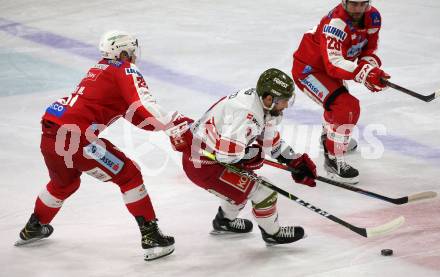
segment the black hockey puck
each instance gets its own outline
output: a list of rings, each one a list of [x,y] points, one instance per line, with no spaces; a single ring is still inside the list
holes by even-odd
[[[381,255],[384,256],[389,256],[393,255],[393,250],[391,249],[382,249],[381,251]]]

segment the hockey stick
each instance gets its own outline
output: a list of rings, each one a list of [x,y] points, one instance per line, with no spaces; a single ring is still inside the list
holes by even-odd
[[[401,92],[405,93],[409,95],[419,99],[425,102],[429,102],[440,96],[440,89],[433,93],[429,95],[423,95],[405,88],[393,83],[388,80],[384,79],[382,79],[382,82],[386,85]]]
[[[438,193],[431,191],[427,191],[414,194],[398,198],[392,198],[372,192],[356,187],[339,182],[321,176],[317,176],[316,180],[326,183],[352,191],[371,197],[378,199],[398,205],[406,204],[407,203],[436,197]],[[265,159],[264,163],[274,167],[282,169],[294,173],[298,171],[285,165]]]
[[[276,192],[290,199],[300,205],[326,218],[343,226],[364,237],[368,238],[385,235],[395,230],[403,224],[405,219],[402,215],[397,218],[384,224],[375,227],[367,228],[363,228],[355,226],[323,210],[308,203],[294,195],[274,185],[268,181],[257,175],[251,172],[241,169],[230,164],[228,164],[217,161],[215,155],[203,149],[203,155],[212,160],[217,162],[231,171],[248,178],[263,185]]]

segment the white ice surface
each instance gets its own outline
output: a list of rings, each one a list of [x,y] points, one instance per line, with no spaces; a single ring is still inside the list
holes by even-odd
[[[53,223],[55,231],[51,238],[34,246],[18,248],[12,246],[32,210],[35,198],[49,178],[39,150],[40,129],[39,120],[48,103],[71,92],[96,57],[78,54],[67,45],[63,50],[52,46],[45,37],[33,38],[32,34],[44,31],[94,47],[103,32],[110,29],[125,29],[139,36],[142,49],[141,68],[151,89],[163,106],[197,118],[218,98],[242,87],[253,86],[262,70],[273,66],[290,73],[292,52],[298,45],[303,32],[315,25],[339,1],[248,1],[169,1],[37,1],[1,1],[0,24],[0,276],[249,276],[440,276],[440,200],[434,200],[400,206],[393,205],[321,183],[314,189],[293,184],[288,174],[271,168],[264,168],[259,172],[284,189],[321,208],[358,226],[376,226],[400,215],[406,216],[406,223],[394,233],[382,238],[366,239],[280,196],[278,208],[281,223],[302,225],[309,237],[297,244],[266,248],[257,227],[249,236],[230,238],[209,236],[219,199],[191,184],[181,168],[179,154],[172,151],[164,135],[142,132],[119,120],[104,134],[141,165],[146,185],[155,207],[161,229],[176,238],[176,251],[169,257],[152,262],[143,262],[139,233],[134,220],[126,210],[117,187],[110,183],[100,183],[87,176],[82,177],[82,187],[65,204]],[[440,192],[438,179],[440,162],[439,99],[426,103],[393,90],[373,95],[363,87],[350,83],[353,94],[361,100],[362,112],[360,121],[361,131],[370,126],[382,126],[387,135],[377,137],[384,143],[384,153],[375,159],[367,159],[364,154],[371,150],[365,137],[361,136],[360,150],[348,158],[361,172],[361,188],[394,197],[430,190]],[[379,52],[386,70],[398,84],[426,94],[436,91],[440,86],[440,2],[436,0],[378,0],[373,3],[381,12],[383,19]],[[320,108],[299,92],[295,105],[286,115],[284,135],[300,151],[308,151],[317,162],[322,174],[322,158],[319,152]],[[379,256],[382,248],[394,249],[392,257]],[[6,22],[19,24],[15,32],[6,32]],[[241,215],[252,219],[249,205]]]

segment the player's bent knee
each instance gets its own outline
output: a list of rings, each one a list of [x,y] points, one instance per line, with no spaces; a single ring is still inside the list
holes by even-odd
[[[123,193],[124,192],[125,192],[139,186],[143,184],[143,178],[141,173],[139,169],[135,166],[133,162],[129,161],[131,162],[126,163],[125,168],[119,173],[112,178],[112,182],[118,185]]]
[[[55,197],[62,200],[66,199],[76,191],[80,186],[80,179],[79,177],[76,179],[68,185],[60,185],[59,183],[52,181],[49,182],[46,187],[48,192]]]

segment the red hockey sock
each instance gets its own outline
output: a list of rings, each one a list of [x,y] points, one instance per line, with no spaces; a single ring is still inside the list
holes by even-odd
[[[136,217],[137,216],[143,216],[146,220],[150,221],[156,219],[156,217],[153,206],[144,185],[142,184],[138,186],[127,191],[123,192],[123,198],[127,208],[132,215]]]

